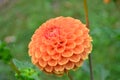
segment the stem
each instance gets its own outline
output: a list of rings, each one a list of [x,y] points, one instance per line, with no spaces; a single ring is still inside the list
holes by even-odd
[[[67,73],[69,80],[73,80],[72,77],[68,71]]]
[[[19,76],[20,72],[16,66],[13,62],[12,59],[9,64],[10,64],[11,67]]]
[[[86,27],[89,28],[89,24],[88,13],[87,0],[84,0],[84,7],[86,20]]]
[[[92,61],[91,54],[89,54],[89,62],[90,74],[90,80],[94,80],[92,67],[92,63],[91,59]]]
[[[87,0],[84,0],[84,7],[86,20],[86,27],[89,28],[89,24],[88,13]],[[89,63],[90,75],[90,80],[94,80],[92,67],[92,61],[91,54],[89,54]]]

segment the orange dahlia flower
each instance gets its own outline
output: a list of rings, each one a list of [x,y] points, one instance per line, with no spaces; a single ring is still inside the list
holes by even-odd
[[[48,73],[53,73],[58,75],[62,75],[65,72],[69,70],[74,69],[81,66],[84,60],[87,59],[88,56],[92,49],[91,40],[92,42],[92,40],[89,34],[89,30],[80,20],[69,17],[59,17],[51,19],[44,23],[37,29],[33,35],[29,44],[29,57],[30,55],[32,59],[32,63],[36,65],[42,70]]]
[[[110,3],[110,0],[104,0],[105,5],[106,4]]]

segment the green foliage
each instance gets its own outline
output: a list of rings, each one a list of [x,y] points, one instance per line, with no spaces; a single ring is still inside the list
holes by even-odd
[[[31,63],[27,62],[22,62],[15,59],[13,59],[13,62],[18,70],[18,73],[17,71],[15,75],[17,79],[18,80],[40,80],[39,75],[40,73]]]
[[[12,56],[10,50],[6,44],[5,42],[0,41],[0,60],[2,60],[6,63],[8,63],[12,58]]]

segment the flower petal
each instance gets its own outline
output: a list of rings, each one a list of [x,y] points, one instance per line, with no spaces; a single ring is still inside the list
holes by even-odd
[[[74,63],[69,61],[65,66],[66,69],[69,70],[74,68]]]
[[[47,61],[46,63],[43,59],[40,58],[39,60],[39,64],[41,67],[45,67],[47,65]]]
[[[53,68],[54,67],[48,65],[45,67],[45,71],[49,73],[52,72]]]
[[[47,53],[50,55],[54,55],[56,51],[55,50],[52,46],[48,46],[47,49]]]
[[[51,66],[56,66],[57,65],[57,61],[52,59],[49,61],[48,60],[48,65]]]
[[[60,71],[64,71],[64,66],[60,65],[58,65],[54,67],[55,71],[59,72]]]
[[[73,62],[78,62],[80,59],[81,58],[79,54],[74,54],[74,55],[70,57],[70,61]]]
[[[79,54],[83,52],[84,51],[84,47],[81,45],[76,45],[76,46],[73,50],[73,51],[75,54]]]
[[[63,65],[67,63],[69,60],[68,58],[62,57],[58,62],[59,65]]]
[[[73,51],[71,50],[65,50],[62,54],[63,57],[71,57],[73,55]]]

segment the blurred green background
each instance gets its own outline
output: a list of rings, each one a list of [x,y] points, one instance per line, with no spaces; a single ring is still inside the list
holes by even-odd
[[[5,55],[7,54],[5,53],[10,53],[15,58],[21,61],[30,61],[30,57],[28,55],[28,47],[27,47],[31,37],[35,30],[44,22],[50,18],[51,18],[59,16],[70,16],[79,19],[84,23],[85,23],[85,17],[83,5],[83,0],[0,0],[0,48],[5,42],[6,44],[5,50],[4,52],[1,48],[0,55]],[[114,0],[107,4],[106,4],[101,0],[87,0],[88,2],[89,15],[90,25],[91,32],[90,33],[93,38],[93,45],[92,58],[94,74],[95,80],[120,80],[120,0]],[[17,80],[14,75],[15,75],[14,71],[11,69],[9,65],[1,60],[1,56],[0,57],[0,80]],[[70,72],[74,80],[89,80],[89,71],[88,60],[86,60],[85,64],[75,72],[73,71]],[[65,76],[61,77],[55,77],[47,75],[42,72],[41,73],[40,77],[41,79],[39,80],[67,80]]]

